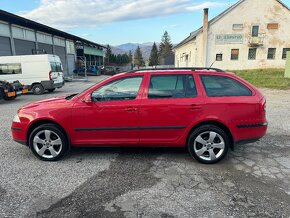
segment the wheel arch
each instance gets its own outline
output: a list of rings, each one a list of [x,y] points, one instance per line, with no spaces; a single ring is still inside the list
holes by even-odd
[[[226,125],[219,121],[215,120],[207,120],[198,123],[193,127],[192,127],[187,136],[186,145],[186,146],[188,145],[188,141],[191,133],[196,129],[201,126],[206,125],[213,125],[218,127],[222,129],[228,135],[230,142],[230,147],[233,151],[234,147],[234,138],[232,133],[229,127],[226,126]]]
[[[66,138],[68,145],[69,149],[71,145],[69,134],[68,136],[68,134],[62,126],[56,122],[52,120],[46,119],[41,119],[43,120],[38,120],[32,123],[29,127],[27,131],[26,138],[28,146],[29,144],[29,139],[30,135],[34,129],[41,125],[46,124],[53,124],[59,127],[60,129],[64,134]]]

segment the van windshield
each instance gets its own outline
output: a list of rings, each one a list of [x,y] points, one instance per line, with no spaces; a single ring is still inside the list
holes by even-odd
[[[61,63],[57,62],[50,62],[52,72],[62,72],[62,67]]]

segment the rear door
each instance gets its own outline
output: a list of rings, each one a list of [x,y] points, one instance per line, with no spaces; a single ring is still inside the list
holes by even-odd
[[[197,89],[195,83],[193,74],[168,73],[168,74],[163,73],[161,74],[152,73],[147,82],[147,89],[145,90],[140,111],[140,144],[165,144],[169,145],[173,144],[184,134],[187,127],[196,119],[197,119],[202,110],[203,103],[203,99]]]

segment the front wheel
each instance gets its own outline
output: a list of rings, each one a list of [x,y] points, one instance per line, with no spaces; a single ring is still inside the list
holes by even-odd
[[[189,137],[188,144],[188,149],[191,155],[198,161],[202,163],[209,164],[217,163],[223,159],[226,155],[228,151],[229,147],[229,138],[227,134],[220,128],[216,126],[212,125],[204,125],[199,127],[192,132]]]
[[[43,94],[45,90],[44,91],[44,87],[40,84],[34,84],[32,88],[32,90],[33,94],[38,95],[39,95]]]
[[[29,145],[34,155],[38,158],[45,161],[55,161],[61,159],[65,154],[68,149],[68,143],[64,134],[58,126],[54,124],[43,124],[34,129],[30,135],[29,140]]]

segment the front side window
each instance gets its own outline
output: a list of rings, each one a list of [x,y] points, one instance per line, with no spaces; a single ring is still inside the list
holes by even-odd
[[[150,79],[149,91],[148,96],[149,99],[172,98],[190,98],[195,97],[197,96],[197,92],[193,77],[192,75],[152,75]]]
[[[133,100],[137,97],[143,77],[141,76],[136,76],[138,77],[133,77],[118,79],[107,84],[101,87],[92,93],[92,100],[95,101],[106,101]]]
[[[239,58],[239,49],[232,49],[231,52],[231,60],[238,60]]]
[[[267,59],[271,60],[274,59],[275,59],[276,52],[276,48],[269,48],[268,51]]]
[[[21,64],[16,63],[14,64],[0,64],[0,75],[13,74],[22,74]]]
[[[251,96],[252,94],[251,90],[249,89],[244,85],[236,80],[233,79],[225,76],[216,76],[202,75],[201,78],[204,87],[208,97],[217,97],[238,96]]]

